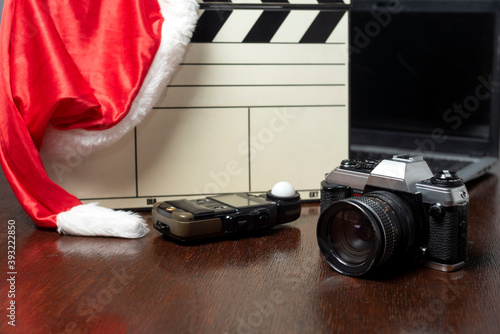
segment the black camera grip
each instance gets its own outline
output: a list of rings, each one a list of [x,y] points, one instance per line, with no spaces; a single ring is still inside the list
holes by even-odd
[[[339,200],[351,197],[352,195],[352,187],[326,182],[328,181],[324,180],[321,182],[320,199],[320,212],[322,212],[332,203]]]
[[[454,264],[464,261],[466,257],[467,223],[467,205],[460,205],[451,207],[442,207],[443,213],[441,217],[434,215],[429,215],[429,240],[427,250],[427,257],[435,261],[446,264]]]

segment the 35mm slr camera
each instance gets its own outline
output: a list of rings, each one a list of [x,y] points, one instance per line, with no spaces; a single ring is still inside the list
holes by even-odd
[[[415,259],[422,261],[425,266],[442,271],[454,271],[463,267],[466,255],[469,196],[462,180],[453,172],[445,170],[433,175],[426,162],[419,156],[396,155],[392,158],[380,161],[363,161],[345,160],[327,176],[321,184],[321,212],[317,227],[317,235],[319,246],[324,257],[331,267],[343,274],[351,276],[359,276],[380,271],[381,268],[390,268]]]

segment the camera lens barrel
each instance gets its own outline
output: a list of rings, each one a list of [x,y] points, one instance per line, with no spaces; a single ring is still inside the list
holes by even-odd
[[[386,191],[374,191],[363,195],[348,198],[334,202],[325,209],[321,214],[318,221],[317,234],[319,246],[323,255],[329,264],[340,273],[351,276],[360,276],[372,272],[386,264],[403,256],[415,245],[416,226],[411,209],[406,202],[393,193]]]

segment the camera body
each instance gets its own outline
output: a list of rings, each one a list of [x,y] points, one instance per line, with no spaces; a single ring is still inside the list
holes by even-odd
[[[238,193],[222,195],[192,200],[183,199],[155,203],[152,210],[152,218],[155,229],[171,239],[182,242],[188,242],[232,235],[239,236],[269,229],[276,225],[290,222],[299,218],[301,209],[300,195],[295,190],[286,196],[276,196],[271,189],[264,195],[258,195],[247,193]]]
[[[418,258],[426,266],[443,271],[454,271],[463,267],[466,255],[469,195],[462,180],[453,172],[445,170],[433,175],[428,166],[421,156],[396,155],[392,158],[380,161],[362,161],[344,160],[341,164],[325,177],[321,184],[321,214],[318,222],[317,233],[320,248],[325,258],[333,268],[342,273],[352,276],[360,276],[391,263]]]

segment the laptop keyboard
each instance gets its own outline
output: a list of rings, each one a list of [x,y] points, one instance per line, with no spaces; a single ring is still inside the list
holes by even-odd
[[[467,161],[447,159],[441,159],[430,157],[424,157],[424,159],[427,163],[434,174],[442,170],[446,170],[457,171],[463,168],[472,163],[473,162]],[[370,160],[374,160],[391,159],[392,155],[380,153],[370,152],[366,152],[350,151],[350,158],[352,159],[361,160],[365,159]]]

